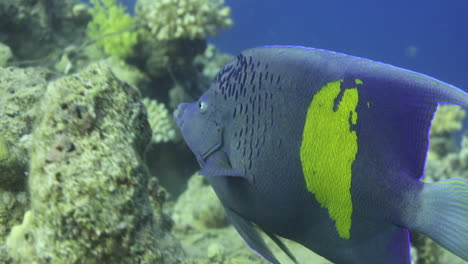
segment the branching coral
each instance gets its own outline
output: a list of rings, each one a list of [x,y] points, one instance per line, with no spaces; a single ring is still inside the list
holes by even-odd
[[[138,33],[136,32],[124,31],[133,25],[133,20],[131,16],[125,12],[125,8],[122,4],[117,4],[115,0],[90,0],[94,8],[90,10],[93,20],[88,25],[88,36],[92,38],[103,38],[96,43],[103,48],[105,53],[109,55],[115,55],[119,57],[128,57],[132,52],[132,46],[137,43]],[[107,36],[105,35],[116,33],[115,35]]]
[[[463,120],[466,114],[465,110],[461,107],[456,105],[440,105],[434,117],[432,122],[431,135],[437,135],[450,134],[461,129],[463,124]]]
[[[227,28],[232,25],[232,21],[230,17],[230,8],[225,6],[223,0],[139,0],[137,7],[137,12],[141,13],[144,17],[143,19],[146,23],[151,32],[155,35],[158,40],[166,40],[183,38],[194,39],[203,39],[210,35],[216,35],[218,28]]]
[[[176,139],[177,137],[176,129],[171,117],[167,109],[163,104],[151,99],[146,98],[141,100],[147,109],[149,122],[152,130],[152,139],[153,143],[168,142]]]
[[[428,157],[430,159],[442,158],[447,154],[456,150],[456,146],[455,141],[453,136],[455,132],[459,131],[462,127],[464,118],[466,113],[464,109],[459,106],[453,105],[440,105],[432,121],[432,125],[430,133],[431,138],[430,141],[430,149]]]
[[[213,44],[208,44],[203,54],[199,55],[195,58],[194,63],[197,67],[202,69],[202,75],[209,80],[213,80],[216,75],[222,67],[226,64],[232,59],[232,55],[224,54],[219,52]]]

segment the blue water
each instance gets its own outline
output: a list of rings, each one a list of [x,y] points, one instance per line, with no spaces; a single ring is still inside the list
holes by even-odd
[[[309,46],[332,50],[385,62],[427,74],[462,88],[468,91],[468,0],[439,1],[407,0],[380,1],[370,0],[353,1],[323,0],[318,1],[304,0],[290,1],[295,4],[287,4],[280,0],[227,0],[226,3],[232,7],[234,26],[231,30],[223,32],[214,42],[221,50],[236,53],[241,50],[250,47],[269,44],[288,44]],[[406,52],[411,53],[411,45],[418,51],[412,56]]]
[[[432,0],[398,0],[386,1],[364,0],[359,1],[331,0],[298,0],[287,2],[283,0],[226,0],[226,4],[231,6],[235,26],[228,30],[222,31],[219,37],[210,39],[221,51],[235,54],[244,49],[257,46],[277,44],[300,45],[332,50],[388,63],[424,73],[464,89],[468,91],[468,0],[452,0],[448,1]],[[135,0],[120,0],[132,9]]]

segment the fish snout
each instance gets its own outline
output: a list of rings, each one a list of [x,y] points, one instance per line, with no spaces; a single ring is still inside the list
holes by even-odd
[[[173,118],[180,128],[181,124],[182,126],[183,120],[184,113],[188,105],[188,103],[181,103],[173,113]]]

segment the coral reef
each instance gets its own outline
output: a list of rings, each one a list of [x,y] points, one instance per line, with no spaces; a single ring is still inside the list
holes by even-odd
[[[431,140],[429,156],[430,159],[435,158],[435,159],[443,157],[449,152],[456,150],[455,141],[453,137],[455,131],[459,131],[463,126],[463,121],[465,117],[466,113],[464,109],[460,106],[445,104],[441,104],[438,108],[432,122],[431,133],[430,131]]]
[[[47,83],[55,76],[50,72],[42,69],[26,68],[28,69],[8,68],[0,68],[0,171],[0,245],[3,245],[6,237],[13,226],[20,223],[24,213],[27,209],[29,205],[29,194],[27,193],[26,183],[28,172],[30,140],[33,127],[35,121],[38,103],[42,97],[46,89]],[[6,262],[7,257],[3,246],[0,249],[0,262]]]
[[[23,66],[28,65],[47,67],[58,74],[42,69],[0,68],[0,225],[0,263],[252,263],[266,263],[258,256],[249,250],[233,228],[229,226],[217,199],[201,177],[193,178],[189,192],[204,188],[203,206],[190,208],[179,205],[175,211],[186,210],[193,216],[185,222],[188,227],[192,219],[202,226],[194,231],[181,231],[181,218],[176,225],[166,212],[171,211],[169,194],[160,185],[168,184],[175,198],[185,186],[188,172],[195,170],[196,163],[188,149],[177,140],[178,136],[167,107],[169,88],[178,86],[179,99],[191,99],[203,92],[216,72],[227,60],[212,46],[205,50],[207,37],[232,24],[229,8],[217,0],[152,1],[138,0],[135,22],[115,0],[91,0],[92,7],[77,0],[48,0],[20,1],[6,0],[0,2],[0,40],[0,67],[11,65]],[[189,252],[188,257],[171,232],[173,228],[189,236],[184,242]],[[148,158],[144,154],[151,135],[150,124],[153,132],[153,143]],[[230,240],[219,241],[226,236],[236,237],[236,247],[231,248]],[[197,237],[210,239],[196,247],[192,245]],[[125,28],[139,26],[138,32],[124,32]],[[144,92],[148,99],[140,101],[139,92]],[[144,89],[150,84],[158,89]],[[173,15],[180,16],[179,21],[172,19]]]
[[[169,96],[169,107],[172,109],[176,109],[180,103],[193,101],[193,99],[187,92],[182,85],[180,85],[177,81],[173,86],[168,92]]]
[[[206,41],[203,39],[190,40],[186,39],[177,39],[165,41],[159,41],[155,39],[149,34],[147,30],[142,29],[140,40],[138,45],[136,57],[138,62],[149,76],[158,81],[158,86],[164,86],[166,82],[172,83],[174,78],[193,81],[195,84],[197,79],[193,80],[198,74],[192,64],[196,55],[203,53],[206,47]]]
[[[434,156],[429,156],[426,166],[426,171],[425,176],[423,180],[426,182],[433,182],[450,178],[464,178],[468,179],[468,132],[465,132],[462,137],[460,147],[457,146],[454,140],[447,139],[446,141],[451,143],[456,149],[445,154],[447,155],[440,158],[434,158]]]
[[[7,263],[10,259],[6,250],[5,243],[6,237],[11,231],[12,227],[19,224],[23,218],[23,216],[27,209],[29,205],[29,199],[27,191],[12,191],[2,190],[0,193],[0,259],[0,263]]]
[[[457,139],[455,135],[463,128],[463,121],[467,111],[457,105],[440,105],[433,119],[430,135],[430,147],[427,160],[425,176],[423,180],[427,182],[433,182],[449,178],[460,177],[468,178],[468,134],[466,131],[462,136],[461,141],[461,145],[457,144]]]
[[[6,66],[7,62],[13,58],[13,54],[9,46],[6,45],[0,42],[0,67],[2,67]]]
[[[123,60],[115,56],[111,56],[101,61],[101,62],[105,64],[110,68],[117,78],[130,84],[138,88],[139,88],[142,92],[149,82],[149,78],[147,77],[145,73],[140,70],[135,66],[127,63]]]
[[[206,78],[202,73],[200,67],[194,63],[195,57],[204,53],[206,46],[206,36],[215,34],[219,28],[228,27],[231,23],[229,8],[225,6],[221,0],[185,0],[181,1],[165,0],[138,0],[135,7],[135,18],[141,29],[140,39],[137,50],[136,59],[148,74],[152,78],[158,83],[158,88],[167,91],[176,84],[182,86],[193,95],[199,96],[200,92],[212,80]]]
[[[223,0],[139,0],[136,6],[137,12],[142,15],[142,19],[149,29],[152,35],[159,41],[177,39],[204,39],[210,35],[216,35],[219,28],[227,28],[233,25],[230,16],[230,8],[225,6]]]
[[[194,63],[197,68],[201,69],[202,75],[209,79],[211,82],[214,78],[221,68],[231,60],[233,56],[232,55],[224,54],[220,53],[213,44],[208,44],[203,54],[199,55],[195,58]]]
[[[1,156],[0,161],[0,169],[2,173],[0,176],[0,188],[9,190],[11,189],[24,190],[23,185],[28,164],[28,158],[29,140],[33,125],[36,115],[37,107],[36,103],[42,98],[47,84],[55,75],[45,70],[37,69],[0,68],[0,127],[2,131],[0,135]]]
[[[431,136],[442,135],[448,135],[460,130],[463,126],[462,123],[465,117],[466,113],[462,107],[455,105],[445,104],[441,104],[438,108],[432,122],[431,132]]]
[[[145,106],[147,110],[148,115],[148,119],[152,130],[152,142],[155,143],[174,141],[179,138],[178,133],[172,118],[164,104],[152,99],[144,98],[142,101]]]
[[[61,78],[49,84],[40,108],[39,119],[33,133],[29,182],[31,205],[21,225],[14,227],[7,240],[7,249],[14,263],[182,263],[183,251],[157,220],[151,208],[148,189],[149,174],[142,159],[151,134],[145,111],[136,89],[120,81],[106,68],[95,64],[77,74]],[[157,193],[158,186],[153,183],[151,189]],[[152,203],[161,203],[156,198]]]
[[[33,1],[3,0],[0,3],[0,40],[10,47],[17,58],[23,60],[29,60],[43,58],[52,53],[62,49],[71,43],[81,39],[85,36],[85,31],[86,27],[84,22],[87,18],[74,11],[75,6],[80,2],[76,0],[55,0]]]
[[[105,53],[109,55],[114,55],[123,58],[127,57],[133,53],[133,47],[137,42],[138,35],[137,31],[132,31],[128,30],[133,26],[133,20],[131,16],[125,12],[125,7],[120,3],[116,3],[116,0],[91,0],[90,3],[94,6],[90,11],[92,18],[88,25],[88,36],[94,39],[97,39],[110,34],[115,34],[115,35],[102,38],[97,43],[98,46],[102,47]]]
[[[189,179],[187,186],[187,189],[179,198],[173,209],[172,217],[175,225],[174,227],[177,232],[192,232],[196,230],[202,230],[212,228],[226,227],[228,225],[228,221],[224,213],[224,210],[214,191],[203,176],[196,174]]]

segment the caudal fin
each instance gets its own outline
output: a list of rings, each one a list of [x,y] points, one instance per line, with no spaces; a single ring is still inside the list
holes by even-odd
[[[424,233],[445,248],[462,258],[463,260],[468,261],[468,181],[463,179],[450,179],[431,184],[425,184],[421,194],[421,201],[422,209],[417,216],[415,225],[413,229],[420,232]]]

